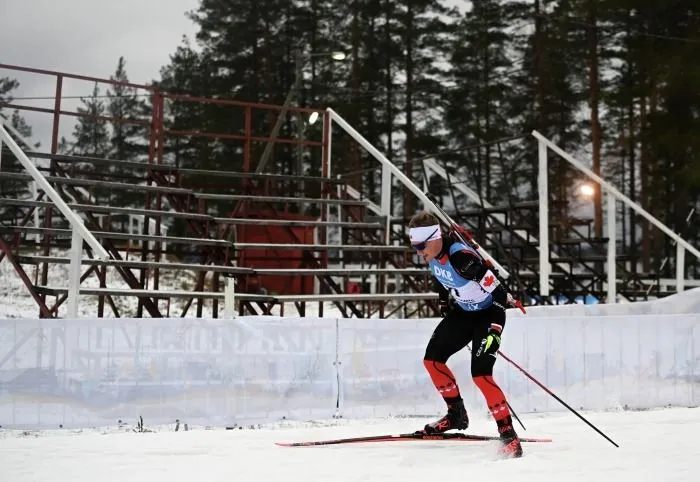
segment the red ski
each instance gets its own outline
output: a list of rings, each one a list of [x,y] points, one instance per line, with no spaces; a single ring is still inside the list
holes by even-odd
[[[414,433],[371,436],[315,441],[295,442],[276,442],[276,445],[287,447],[314,446],[356,443],[375,442],[416,441],[491,441],[501,440],[498,436],[490,436],[459,433],[427,434],[420,432]],[[546,438],[535,438],[521,437],[520,442],[552,442],[552,439]]]

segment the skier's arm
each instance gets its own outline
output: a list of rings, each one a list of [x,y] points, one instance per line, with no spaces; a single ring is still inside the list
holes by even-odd
[[[449,258],[452,265],[457,272],[461,276],[466,279],[479,282],[485,274],[487,270],[487,267],[477,255],[467,250],[460,250],[451,254]]]
[[[472,252],[465,250],[460,250],[450,255],[450,262],[458,273],[466,279],[472,280],[478,283],[485,289],[487,288],[481,283],[485,280],[485,276],[489,270],[489,266],[479,256]],[[497,291],[501,293],[504,298],[502,302],[515,307],[524,313],[527,313],[522,303],[507,292],[502,285]],[[494,290],[491,295],[495,295],[498,293]],[[500,285],[500,281],[496,284]]]
[[[454,252],[450,256],[450,262],[459,275],[480,285],[483,290],[489,293],[493,296],[495,301],[502,305],[506,304],[507,300],[507,295],[505,289],[500,284],[500,282],[487,264],[482,258],[475,253],[467,250],[462,250]]]
[[[449,293],[447,289],[434,276],[432,277],[433,283],[433,290],[437,292],[439,296],[439,307],[441,316],[445,316],[449,313],[450,309]]]

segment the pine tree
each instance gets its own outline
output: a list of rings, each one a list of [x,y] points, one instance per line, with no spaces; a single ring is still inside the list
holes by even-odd
[[[512,162],[505,159],[503,153],[489,143],[497,139],[511,135],[509,124],[502,106],[507,104],[508,76],[513,67],[513,60],[508,58],[509,40],[505,29],[507,25],[504,8],[499,0],[479,0],[472,3],[472,10],[462,16],[457,26],[457,33],[451,49],[450,67],[450,81],[454,86],[449,92],[445,117],[452,142],[449,149],[461,151],[452,158],[460,178],[474,179],[473,187],[485,201],[494,202],[503,201],[515,184],[509,182],[512,174]],[[468,146],[481,146],[485,146],[462,150]]]
[[[28,139],[32,137],[32,129],[31,127],[16,108],[8,118],[3,113],[3,122],[9,121],[9,123],[23,138]],[[21,85],[17,80],[8,78],[0,78],[0,103],[11,103],[13,99],[11,93]],[[33,146],[35,147],[39,147],[39,142]]]
[[[698,68],[693,60],[698,54],[697,36],[699,7],[693,2],[677,2],[677,9],[669,9],[666,2],[649,2],[643,5],[629,0],[609,0],[604,4],[609,23],[604,32],[614,41],[612,53],[615,66],[612,89],[606,100],[615,134],[611,140],[610,153],[619,158],[624,192],[634,201],[676,231],[693,236],[685,219],[698,202],[697,188],[693,184],[693,167],[697,154],[697,128],[698,96],[690,85],[698,80]],[[629,208],[623,211],[623,237],[631,255],[641,255],[641,269],[645,272],[656,272],[663,263],[663,257],[675,258],[675,250],[665,236]],[[661,275],[673,276],[673,263],[665,263],[667,271]],[[641,244],[638,235],[641,231]]]
[[[146,152],[146,147],[143,139],[148,137],[147,129],[138,125],[115,121],[110,122],[112,135],[110,141],[112,145],[110,156],[115,159],[126,160],[139,160]],[[136,89],[122,84],[117,84],[110,87],[107,92],[108,101],[107,108],[111,118],[129,120],[142,120],[147,111],[144,104],[144,99],[140,98]],[[124,57],[120,57],[115,73],[109,79],[118,82],[128,83],[129,79],[126,70],[126,64]]]
[[[700,139],[697,134],[700,124],[700,97],[696,87],[700,81],[700,67],[695,60],[700,54],[700,44],[697,40],[697,33],[700,29],[700,6],[696,2],[679,0],[671,10],[664,2],[657,2],[642,11],[642,17],[647,19],[647,32],[655,36],[654,57],[659,62],[648,66],[655,80],[654,99],[655,112],[649,115],[646,141],[649,152],[649,176],[654,180],[651,184],[651,203],[662,208],[656,215],[675,231],[692,235],[698,233],[687,225],[686,219],[692,209],[697,207],[697,191],[694,192],[693,174],[697,169],[700,152]],[[675,246],[668,237],[657,235],[656,243],[652,243],[652,250],[662,252],[665,257],[675,259]],[[671,263],[666,263],[668,272],[662,274],[672,276]],[[692,41],[685,42],[678,39],[688,39]]]
[[[95,84],[91,96],[86,98],[81,98],[82,107],[78,107],[77,111],[81,114],[74,128],[73,134],[72,153],[77,156],[104,158],[108,157],[111,149],[110,142],[110,135],[107,122],[104,118],[106,113],[106,108],[104,100],[102,100],[99,87]],[[79,168],[87,171],[98,172],[91,163],[80,163]]]
[[[14,110],[11,116],[10,120],[10,124],[23,138],[27,139],[32,137],[32,128],[27,122],[21,115],[18,110]],[[38,148],[39,143],[34,146]]]
[[[337,107],[336,100],[343,95],[337,87],[340,81],[347,76],[349,59],[334,60],[332,54],[339,52],[346,53],[343,40],[337,33],[336,25],[341,21],[331,1],[325,0],[300,0],[294,3],[296,20],[295,29],[300,34],[298,53],[300,57],[302,73],[299,92],[294,104],[317,107],[332,106]],[[323,122],[318,122],[313,125],[308,125],[305,116],[294,116],[293,127],[296,133],[302,132],[305,138],[321,139]],[[309,175],[321,175],[321,151],[317,149],[304,149],[304,172]],[[312,198],[320,193],[306,192]],[[305,188],[319,188],[316,183]]]
[[[21,135],[24,140],[29,140],[32,136],[32,128],[23,117],[18,110],[14,110],[10,115],[4,114],[0,107],[0,119],[16,130]],[[25,181],[3,180],[0,183],[0,194],[4,197],[14,197],[21,198],[30,196],[28,185]],[[17,80],[5,77],[0,79],[0,103],[11,103],[13,99],[12,92],[18,88],[20,84]],[[2,149],[2,171],[8,171],[23,172],[23,168],[12,152],[11,152],[3,142]],[[3,212],[17,212],[16,208],[11,207],[9,208],[3,208]],[[41,144],[37,142],[31,147],[38,148]],[[22,149],[27,148],[20,143]]]
[[[226,2],[203,0],[197,10],[190,15],[199,28],[197,40],[202,49],[201,55],[206,59],[206,64],[200,63],[209,71],[209,91],[214,92],[219,96],[247,101],[281,104],[294,81],[293,52],[299,40],[299,33],[296,28],[297,10],[288,2],[281,0],[266,0],[255,2],[240,0]],[[244,132],[244,117],[240,108],[222,107],[210,105],[202,107],[207,120],[206,125],[213,132]],[[214,155],[206,162],[209,167],[242,170],[242,143],[219,140],[212,144]],[[276,112],[271,112],[264,118],[255,116],[252,127],[255,132],[271,132],[276,120]],[[293,150],[286,146],[276,146],[272,161],[281,167],[283,162],[288,170],[293,158]],[[293,135],[293,126],[287,122],[281,136]],[[252,165],[256,167],[261,150],[254,151]]]
[[[585,78],[585,65],[577,51],[572,23],[565,21],[570,14],[570,5],[566,2],[555,2],[548,0],[534,0],[530,2],[507,2],[508,17],[515,25],[535,28],[520,28],[512,34],[511,38],[514,51],[519,58],[519,67],[513,70],[511,76],[511,91],[507,113],[516,131],[528,135],[534,128],[568,152],[574,152],[581,147],[583,135],[582,124],[577,117],[584,97],[581,92],[581,79]],[[550,214],[555,221],[567,221],[573,183],[580,176],[569,163],[557,156],[549,156],[549,196],[556,202]],[[536,143],[530,139],[522,145],[520,155],[524,162],[523,174],[529,170],[529,190],[527,185],[522,186],[522,195],[527,199],[537,199],[538,160]]]
[[[403,148],[405,160],[404,171],[410,179],[417,180],[416,172],[422,172],[422,165],[414,163],[414,160],[433,153],[441,147],[443,139],[439,132],[442,127],[440,120],[441,101],[444,97],[444,72],[440,64],[445,60],[444,53],[448,48],[449,16],[455,12],[450,10],[442,0],[399,1],[397,16],[399,23],[399,32],[403,45],[402,67],[398,74],[405,79],[403,95],[398,104],[403,121],[400,125],[404,137]],[[415,200],[412,194],[405,194],[403,210],[406,217],[412,216],[415,210]]]
[[[120,84],[111,85],[107,92],[108,101],[106,109],[110,117],[115,120],[110,121],[111,133],[109,158],[124,161],[134,161],[145,160],[148,147],[149,129],[141,125],[131,123],[127,121],[141,120],[150,116],[143,99],[139,97],[135,88]],[[144,172],[114,164],[109,167],[112,176],[123,182],[133,182],[141,177]],[[124,206],[130,206],[139,200],[141,196],[125,190],[114,191],[112,202]],[[124,58],[120,56],[115,73],[110,78],[111,80],[125,83],[129,82]]]
[[[375,146],[391,156],[390,143],[394,134],[396,112],[391,110],[397,99],[392,91],[397,82],[395,74],[398,70],[400,50],[396,45],[399,40],[399,29],[393,17],[397,16],[395,2],[386,2],[375,0],[358,0],[350,2],[339,2],[334,0],[330,3],[339,16],[333,19],[337,26],[335,30],[341,34],[334,37],[336,41],[347,46],[349,57],[345,62],[333,65],[335,81],[327,88],[333,94],[328,105],[334,108],[352,125]],[[337,141],[346,161],[337,164],[339,172],[352,173],[345,179],[349,184],[374,196],[378,191],[378,165],[375,159],[365,153],[355,141],[346,136],[338,135]]]
[[[171,63],[162,68],[160,73],[161,79],[154,84],[162,91],[175,94],[194,95],[204,95],[209,92],[208,79],[205,68],[205,63],[194,50],[187,38],[183,38],[182,43],[171,56]],[[165,128],[177,131],[190,131],[201,129],[204,118],[201,103],[172,101],[165,104]],[[199,145],[203,143],[202,138],[191,136],[168,136],[165,140],[165,156],[164,163],[187,168],[196,167],[198,156]]]
[[[611,75],[611,88],[605,99],[608,112],[607,121],[613,134],[608,136],[607,157],[615,160],[616,169],[609,170],[610,174],[619,177],[621,190],[633,201],[639,202],[643,208],[650,210],[648,172],[646,165],[649,158],[642,133],[648,121],[648,102],[646,97],[653,89],[648,88],[651,84],[646,72],[647,60],[640,55],[640,47],[646,43],[645,38],[638,35],[640,30],[639,19],[635,14],[634,8],[629,2],[609,1],[607,15],[610,21],[610,28],[605,32],[618,32],[612,39],[610,54],[614,66],[610,68]],[[636,213],[632,209],[622,208],[622,239],[628,253],[635,256],[638,252]],[[643,271],[648,272],[650,268],[650,248],[649,225],[642,224],[642,254]],[[636,271],[637,263],[631,263],[632,272]],[[652,51],[647,51],[646,56],[653,57]]]
[[[0,102],[11,102],[12,99],[11,92],[20,86],[19,82],[15,79],[13,79],[6,77],[2,77],[0,80]]]

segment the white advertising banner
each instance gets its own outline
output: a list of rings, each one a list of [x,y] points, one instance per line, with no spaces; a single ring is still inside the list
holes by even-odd
[[[140,415],[149,423],[171,423],[178,419],[194,424],[220,425],[291,418],[332,417],[337,403],[337,378],[335,374],[336,320],[252,317],[238,320],[149,319],[33,320],[0,320],[0,425],[30,427],[40,426],[55,427],[61,424],[65,427],[114,425],[120,420],[134,422]]]
[[[444,404],[432,384],[422,363],[425,347],[438,320],[391,319],[383,320],[370,319],[366,320],[340,320],[339,337],[340,405],[344,417],[373,417],[377,416],[433,414],[444,409]]]
[[[0,320],[0,425],[4,427],[83,427],[115,425],[119,419],[132,423],[141,415],[148,424],[172,423],[177,419],[192,424],[217,426],[256,423],[288,419],[327,419],[339,414],[345,417],[370,417],[439,414],[445,409],[423,366],[423,353],[438,319],[342,319],[243,317],[230,320],[162,319]],[[700,403],[700,314],[608,316],[509,316],[501,348],[508,357],[576,409],[650,408],[671,405],[696,405]],[[517,412],[564,411],[564,407],[504,359],[498,359],[494,375]],[[458,381],[467,406],[485,412],[483,397],[471,381],[468,349],[447,361]]]
[[[523,317],[509,318],[503,342],[502,349],[510,358],[573,407],[588,409],[646,408],[670,405],[692,405],[700,402],[700,331],[700,315],[621,316],[593,317],[586,316],[533,318]],[[497,366],[497,372],[513,406],[525,411],[548,411],[562,409],[561,405],[510,365],[501,360]]]

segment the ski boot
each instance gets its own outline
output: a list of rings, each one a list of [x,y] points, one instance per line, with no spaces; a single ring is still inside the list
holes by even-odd
[[[499,456],[506,458],[517,458],[521,457],[523,453],[520,441],[513,427],[511,415],[505,418],[497,421],[498,429],[502,445],[499,450]]]
[[[467,429],[469,425],[469,421],[466,409],[462,400],[456,400],[458,401],[448,402],[448,409],[447,414],[435,422],[425,425],[423,432],[427,434],[437,434],[445,432],[452,429],[463,430]]]

